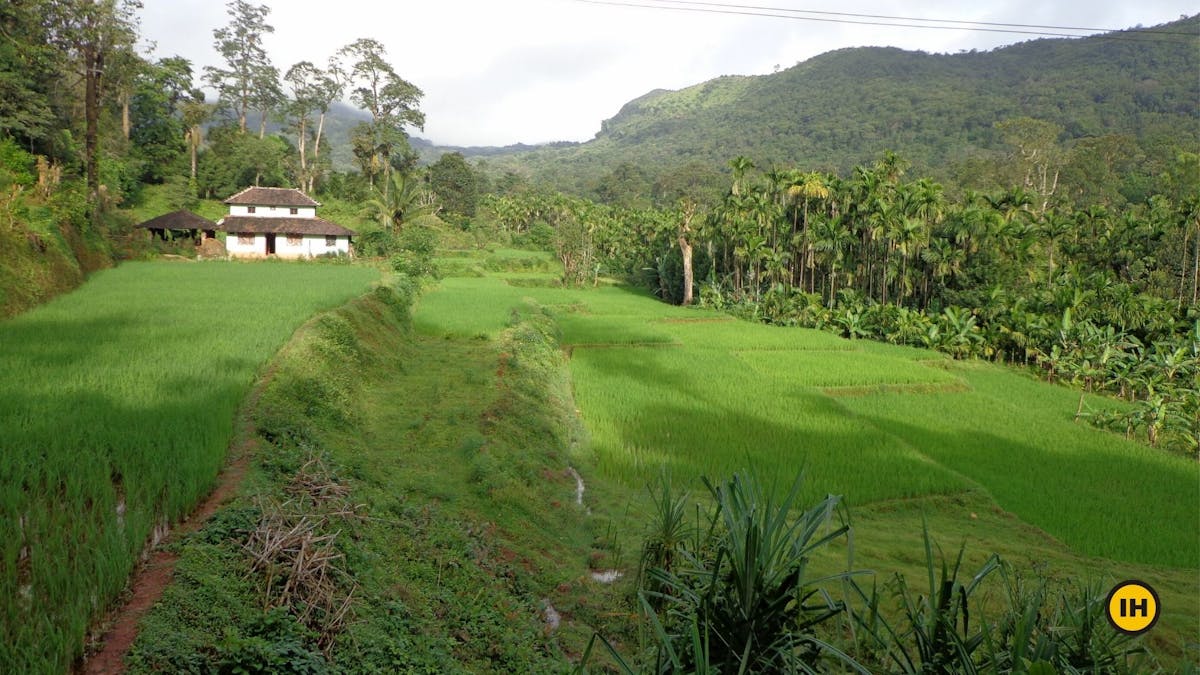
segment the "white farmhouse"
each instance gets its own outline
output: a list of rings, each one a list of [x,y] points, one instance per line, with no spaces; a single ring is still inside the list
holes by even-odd
[[[295,258],[351,254],[351,238],[357,234],[353,231],[317,217],[316,210],[319,203],[297,189],[253,187],[241,191],[223,201],[229,208],[229,214],[217,223],[217,229],[227,233],[226,248],[230,255],[236,257],[264,257],[273,255],[282,258]]]

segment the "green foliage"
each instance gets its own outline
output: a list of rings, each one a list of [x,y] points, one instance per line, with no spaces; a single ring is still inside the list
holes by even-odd
[[[777,502],[773,491],[751,476],[736,476],[717,486],[705,480],[714,502],[697,537],[689,544],[687,538],[676,544],[674,568],[651,567],[646,578],[656,590],[642,589],[641,594],[658,642],[656,659],[663,672],[810,672],[823,660],[833,655],[860,672],[866,672],[815,635],[818,626],[840,614],[845,609],[817,586],[807,571],[811,554],[849,533],[849,526],[833,524],[839,499],[832,496],[799,513],[800,478]]]
[[[412,279],[419,279],[423,277],[437,277],[438,269],[433,257],[438,244],[438,234],[433,228],[413,225],[403,230],[397,238],[397,251],[392,257],[390,263],[393,270]]]
[[[162,183],[170,176],[181,177],[186,171],[183,166],[186,149],[184,127],[179,111],[180,103],[193,98],[191,65],[185,58],[173,57],[148,65],[138,78],[130,103],[130,141],[133,145],[133,154],[140,160],[142,171],[139,180],[154,183]]]
[[[290,147],[286,140],[278,136],[270,136],[260,139],[256,135],[239,132],[236,126],[221,126],[208,129],[208,149],[200,155],[198,177],[200,193],[205,197],[222,199],[231,195],[249,185],[273,186],[277,187],[290,185],[290,181],[285,169],[284,158]]]
[[[233,675],[269,675],[277,673],[287,673],[297,675],[323,675],[333,672],[321,653],[312,651],[306,644],[309,638],[284,610],[277,609],[265,613],[250,626],[245,635],[229,634],[217,646],[217,672]]]
[[[12,184],[28,187],[34,184],[35,157],[17,145],[13,139],[6,136],[0,136],[0,188],[7,189]]]
[[[924,560],[928,586],[924,593],[912,589],[902,575],[896,574],[889,583],[898,605],[898,618],[888,619],[887,603],[876,584],[868,592],[853,578],[847,585],[855,601],[850,604],[857,643],[855,652],[863,654],[864,663],[887,672],[922,674],[1071,672],[1131,673],[1151,671],[1146,648],[1135,639],[1115,632],[1107,623],[1104,606],[1105,595],[1096,584],[1066,584],[1059,592],[1051,592],[1048,580],[1040,575],[1030,582],[993,554],[969,579],[961,576],[965,544],[951,564],[940,551],[936,554],[927,526],[923,533],[925,547]],[[1005,603],[998,608],[984,603],[983,590],[987,577],[999,573],[1002,578]]]
[[[445,214],[465,218],[471,218],[475,216],[479,196],[478,186],[479,180],[474,171],[466,162],[461,153],[444,153],[438,161],[429,166],[428,171],[429,188],[437,198]]]

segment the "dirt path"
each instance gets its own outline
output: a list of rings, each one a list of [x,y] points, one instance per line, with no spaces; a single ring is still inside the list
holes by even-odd
[[[89,675],[116,674],[125,672],[124,659],[137,636],[138,624],[147,611],[157,602],[171,581],[178,556],[171,551],[163,550],[161,543],[135,571],[130,582],[131,590],[120,606],[112,611],[100,625],[104,635],[89,647],[88,652],[75,668],[75,673]],[[237,493],[254,448],[253,439],[241,442],[232,454],[232,459],[220,473],[214,490],[189,516],[172,530],[171,536],[176,537],[195,531],[223,504]]]

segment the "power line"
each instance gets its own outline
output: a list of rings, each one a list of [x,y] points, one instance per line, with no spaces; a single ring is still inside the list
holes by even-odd
[[[649,2],[677,2],[681,0],[645,0],[641,2],[612,0],[573,0],[585,4],[658,10],[788,19],[792,20],[890,27],[984,32],[1072,38],[1090,37],[1086,34],[1017,29],[1018,24],[998,24],[1014,26],[1014,28],[996,28],[969,26],[935,25],[820,17],[773,13],[774,8],[763,8],[769,11],[757,11],[757,7],[717,3],[680,2],[685,5],[710,5],[706,6],[673,6],[665,4],[645,4]],[[1181,40],[1145,38],[1131,35],[1116,36],[1112,35],[1091,36],[1098,39],[1134,42],[1152,42],[1174,44],[1184,44]],[[1148,30],[1144,33],[1152,35],[1187,35],[1191,37],[1200,37],[1185,33]],[[927,19],[897,17],[902,20],[915,21],[932,21]],[[845,15],[872,18],[873,15],[841,13]],[[949,20],[939,20],[954,23],[977,23],[986,26],[985,22],[953,22]],[[806,10],[779,9],[776,11],[801,12]],[[1064,27],[1059,30],[1071,30]]]
[[[1044,29],[1056,31],[1121,32],[1128,29],[1031,24],[927,18],[813,10],[771,6],[761,6],[686,0],[647,0],[657,4],[680,5],[691,5],[713,7],[820,15],[934,23],[976,25],[987,26]],[[1200,37],[1200,32],[1190,32],[1144,29],[1158,35],[1177,35],[1191,37]]]

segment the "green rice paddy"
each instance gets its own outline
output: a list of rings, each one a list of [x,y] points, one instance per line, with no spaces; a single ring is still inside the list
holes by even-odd
[[[570,351],[576,402],[590,435],[598,472],[632,489],[640,489],[664,467],[685,484],[701,476],[724,476],[747,467],[784,481],[802,468],[810,494],[836,493],[859,505],[891,499],[975,491],[989,495],[1002,508],[1083,554],[1122,561],[1192,568],[1200,567],[1200,469],[1193,463],[1072,421],[1078,394],[988,363],[956,363],[935,352],[839,338],[821,331],[774,327],[733,320],[711,312],[667,306],[644,293],[616,286],[577,290],[511,284],[509,278],[449,278],[423,297],[414,322],[426,334],[493,336],[528,301],[550,307],[557,316],[564,346]]]
[[[183,516],[212,487],[232,437],[235,411],[268,360],[307,317],[366,291],[378,271],[358,266],[309,264],[168,263],[131,263],[98,274],[76,291],[0,325],[0,639],[0,672],[65,672],[81,647],[88,626],[120,592],[152,531]]]

